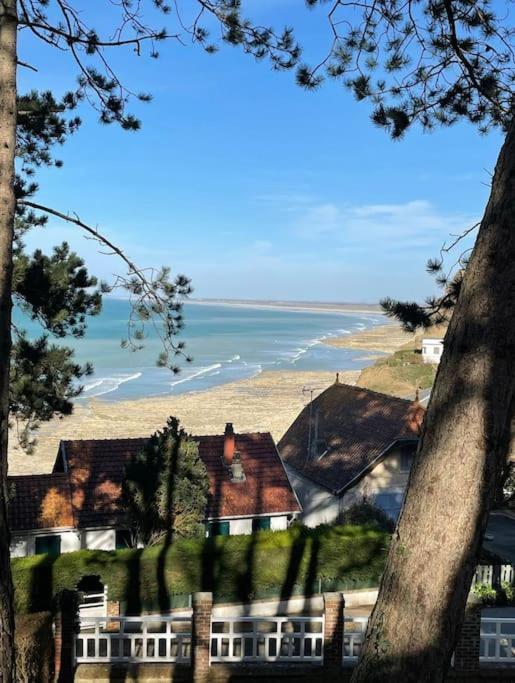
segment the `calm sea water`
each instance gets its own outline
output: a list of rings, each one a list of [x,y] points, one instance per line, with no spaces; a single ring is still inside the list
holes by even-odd
[[[74,347],[79,362],[91,361],[96,369],[94,375],[85,379],[82,400],[96,397],[109,401],[114,401],[203,390],[225,383],[255,376],[266,370],[298,371],[315,370],[349,370],[364,367],[363,352],[336,348],[320,343],[325,339],[384,324],[384,319],[380,314],[334,313],[262,309],[255,307],[185,304],[185,326],[180,338],[186,342],[188,354],[193,356],[193,363],[178,362],[183,367],[180,375],[173,375],[169,370],[155,367],[155,362],[160,349],[158,339],[149,337],[142,351],[134,352],[120,348],[120,340],[126,336],[129,305],[125,300],[105,299],[102,314],[90,319],[86,338],[79,340],[66,339],[66,343]],[[32,336],[38,332],[34,324],[24,322],[24,326]]]

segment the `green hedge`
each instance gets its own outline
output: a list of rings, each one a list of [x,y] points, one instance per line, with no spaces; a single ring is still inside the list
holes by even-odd
[[[64,589],[74,589],[81,578],[87,575],[99,576],[101,581],[108,586],[110,599],[122,601],[128,613],[168,608],[173,605],[174,596],[185,595],[198,590],[211,590],[218,599],[241,600],[274,594],[286,597],[296,593],[313,594],[328,586],[346,588],[377,585],[383,567],[388,535],[371,527],[353,526],[325,526],[312,530],[297,526],[283,532],[262,531],[252,536],[235,536],[176,540],[168,548],[157,546],[142,550],[86,551],[64,554],[56,558],[41,556],[13,559],[12,563],[17,614],[51,609],[54,596]]]

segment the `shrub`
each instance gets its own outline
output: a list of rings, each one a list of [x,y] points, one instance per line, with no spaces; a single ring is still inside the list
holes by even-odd
[[[497,590],[488,584],[482,583],[476,583],[473,588],[473,593],[486,605],[494,605],[497,601]]]
[[[306,593],[316,592],[320,578],[377,586],[384,564],[384,553],[389,536],[376,528],[355,526],[322,526],[316,529],[298,527],[283,531],[264,531],[255,535],[206,538],[176,539],[169,547],[155,546],[144,549],[130,549],[115,551],[82,551],[64,554],[56,558],[41,556],[12,559],[17,612],[28,612],[50,608],[52,597],[65,589],[74,589],[84,575],[98,575],[103,584],[108,586],[109,599],[123,601],[129,614],[168,608],[174,595],[206,590],[239,601],[274,587],[283,595],[289,594],[294,584],[301,584]]]
[[[395,527],[395,523],[383,510],[373,503],[364,498],[361,502],[355,504],[343,512],[342,520],[345,524],[370,526],[389,533],[392,533]]]
[[[17,615],[15,627],[17,683],[46,683],[51,680],[53,665],[53,647],[52,618],[50,612],[44,612],[27,615]]]

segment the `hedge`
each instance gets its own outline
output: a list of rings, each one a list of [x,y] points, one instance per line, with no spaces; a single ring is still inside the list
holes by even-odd
[[[103,584],[108,586],[109,599],[121,601],[129,614],[171,608],[175,595],[186,595],[199,590],[211,590],[218,599],[242,601],[273,593],[286,597],[299,592],[309,595],[318,592],[319,585],[346,588],[377,585],[384,565],[385,553],[389,535],[370,526],[341,526],[323,526],[313,530],[298,525],[282,532],[263,531],[251,536],[235,536],[208,538],[178,539],[169,546],[157,546],[139,550],[97,551],[84,550],[55,557],[43,555],[12,559],[16,610],[18,614],[51,609],[55,596],[64,589],[75,589],[82,576],[98,576]]]

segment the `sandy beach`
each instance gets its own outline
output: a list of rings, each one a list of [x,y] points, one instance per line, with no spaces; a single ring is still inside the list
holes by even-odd
[[[10,435],[9,472],[13,474],[26,474],[48,472],[52,469],[60,439],[94,439],[147,436],[163,426],[168,416],[176,415],[189,432],[200,435],[222,433],[226,422],[233,421],[236,431],[270,431],[276,440],[280,438],[303,407],[335,380],[335,372],[268,371],[253,378],[222,385],[205,391],[128,401],[110,402],[94,399],[77,405],[72,415],[43,424],[38,434],[38,444],[33,454],[29,455],[19,448],[14,434]],[[407,341],[396,325],[391,324],[331,340],[331,343],[362,350],[388,352],[401,346]],[[361,371],[347,371],[340,374],[340,381],[356,384]],[[364,353],[363,366],[370,364],[375,356]]]

